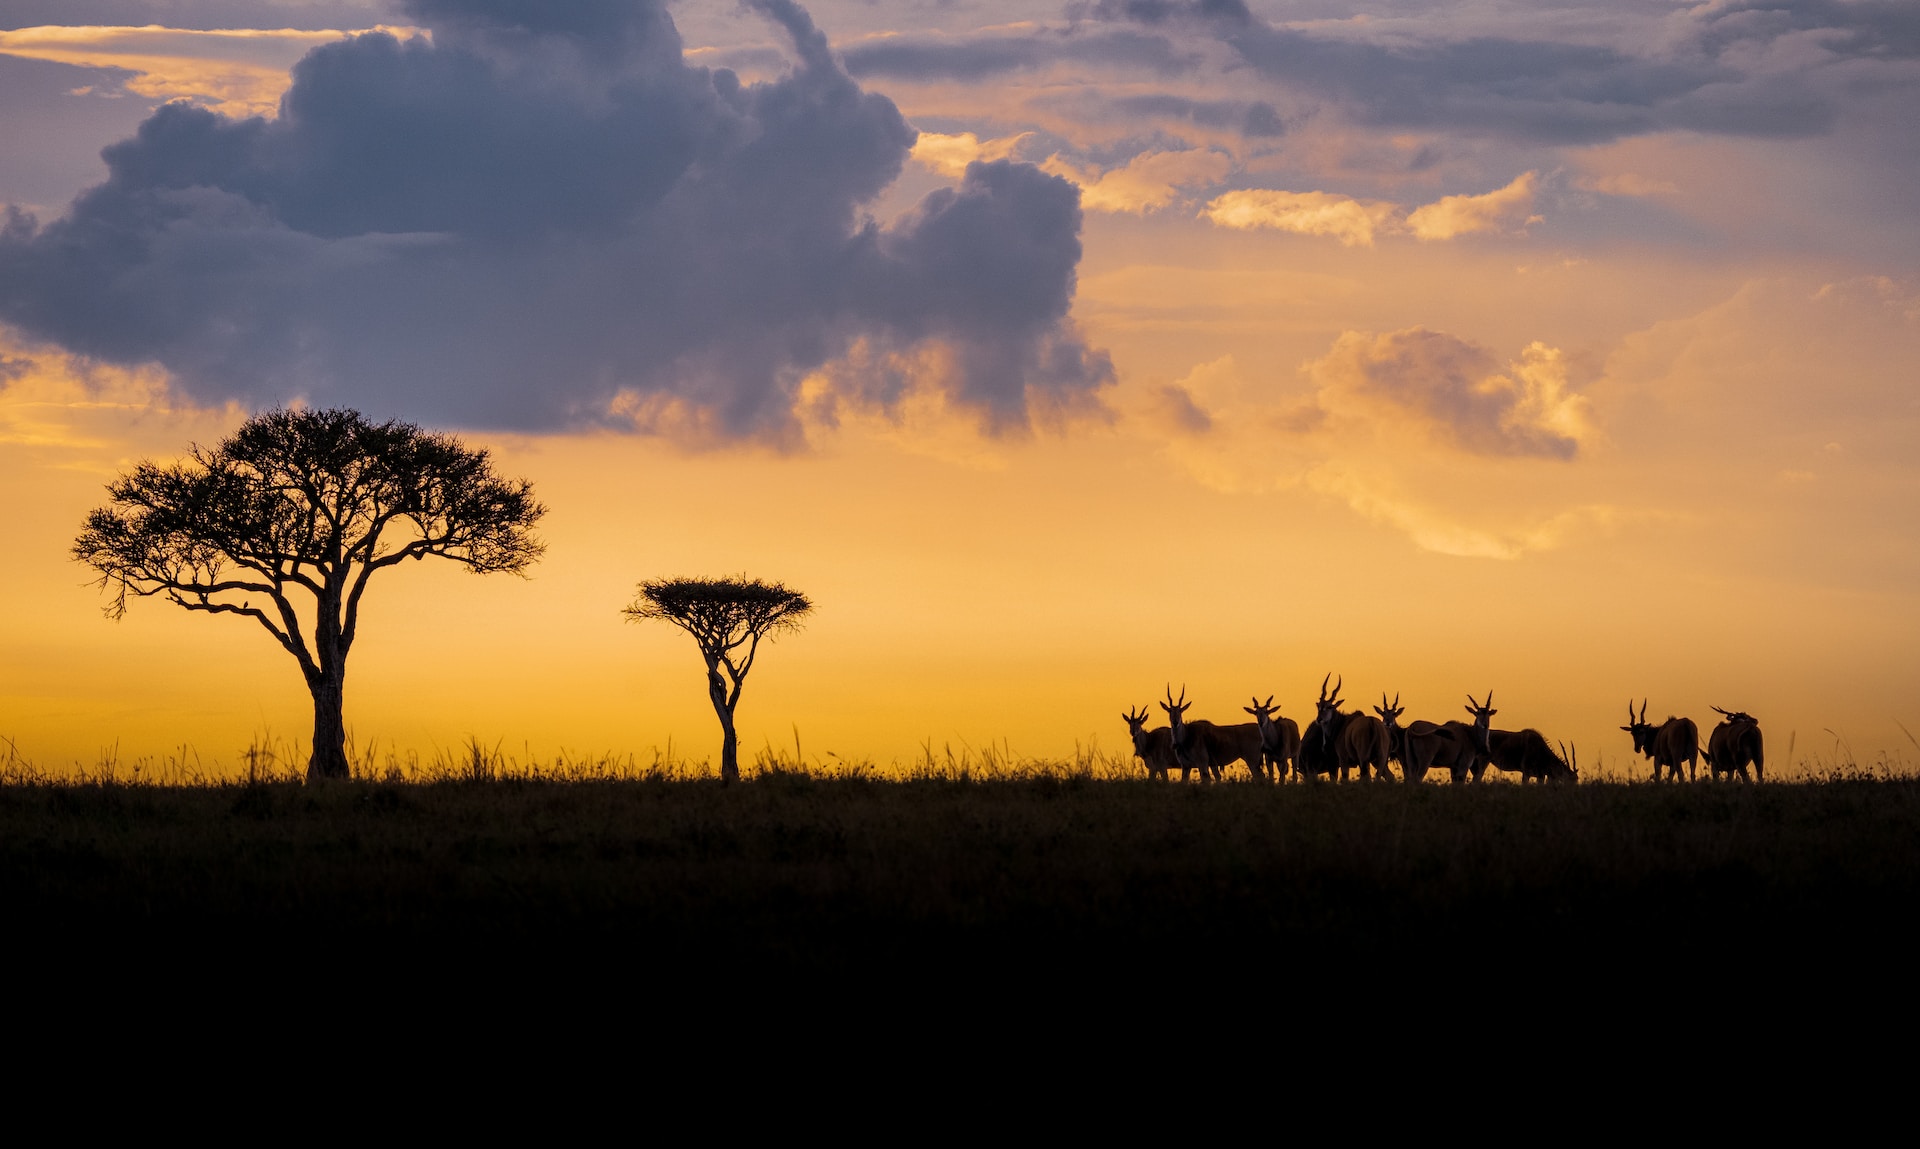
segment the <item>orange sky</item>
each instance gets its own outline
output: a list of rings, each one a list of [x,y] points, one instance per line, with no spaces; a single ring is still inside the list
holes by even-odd
[[[1047,110],[1052,73],[997,83],[861,81],[955,148],[1004,152],[1103,185],[1110,209],[1087,211],[1072,319],[1117,372],[1094,409],[997,436],[928,383],[891,412],[849,407],[836,427],[809,416],[798,447],[627,432],[459,429],[548,502],[547,553],[527,581],[412,565],[377,577],[347,676],[348,725],[358,739],[429,757],[472,736],[532,755],[712,751],[718,737],[689,638],[619,617],[640,578],[741,572],[788,582],[819,604],[812,623],[766,652],[748,682],[739,722],[746,753],[801,736],[808,754],[908,761],[925,741],[1058,757],[1089,741],[1124,748],[1120,711],[1185,684],[1196,715],[1230,720],[1255,692],[1304,723],[1322,673],[1341,673],[1355,702],[1398,691],[1411,717],[1458,718],[1465,694],[1493,691],[1501,725],[1579,742],[1582,764],[1627,765],[1619,709],[1630,694],[1707,724],[1710,703],[1759,714],[1780,758],[1792,734],[1799,756],[1920,759],[1898,724],[1920,731],[1919,288],[1911,228],[1876,245],[1844,217],[1865,218],[1880,189],[1833,186],[1875,123],[1867,114],[1794,140],[1667,128],[1609,142],[1524,149],[1466,135],[1434,175],[1352,176],[1369,154],[1412,146],[1388,130],[1313,119],[1267,151],[1202,128],[1133,149],[1136,156],[1202,154],[1151,166],[1102,147],[1117,130]],[[116,624],[66,549],[111,474],[142,457],[169,458],[236,427],[245,410],[189,401],[164,368],[116,366],[0,326],[0,491],[5,491],[0,583],[14,614],[0,634],[0,733],[43,768],[161,755],[182,744],[227,767],[255,734],[305,739],[312,713],[293,663],[250,624],[139,602]],[[926,149],[874,209],[883,221],[958,174]],[[1207,206],[1237,188],[1328,198],[1243,200],[1266,227],[1210,223]],[[878,30],[879,13],[815,8],[839,46]],[[1466,397],[1420,382],[1438,357],[1481,365]],[[217,70],[183,65],[135,92],[225,84]],[[1475,395],[1500,404],[1497,423],[1456,414]]]

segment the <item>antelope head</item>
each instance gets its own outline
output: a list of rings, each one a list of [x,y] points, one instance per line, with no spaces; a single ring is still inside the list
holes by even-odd
[[[1728,723],[1737,725],[1742,724],[1758,725],[1756,718],[1744,712],[1731,712],[1713,705],[1712,709],[1724,716]]]
[[[1651,753],[1654,727],[1645,721],[1646,699],[1641,704],[1639,714],[1635,716],[1633,703],[1629,699],[1629,724],[1620,728],[1624,731],[1629,732],[1633,739],[1635,752]]]
[[[1271,694],[1264,704],[1255,695],[1251,700],[1253,705],[1242,709],[1254,717],[1262,737],[1263,745],[1273,747],[1278,744],[1279,738],[1272,716],[1280,708],[1274,704]]]
[[[1150,715],[1150,711],[1145,706],[1138,708],[1137,714],[1134,708],[1130,706],[1129,711],[1123,714],[1123,719],[1126,723],[1137,754],[1141,749],[1146,734],[1145,725]]]
[[[1497,710],[1491,707],[1492,697],[1490,691],[1485,703],[1477,702],[1469,695],[1469,703],[1465,709],[1474,716],[1473,729],[1476,746],[1484,755],[1491,756],[1490,741],[1490,720]]]
[[[1340,700],[1338,696],[1344,678],[1335,683],[1331,692],[1327,691],[1327,680],[1333,676],[1329,673],[1323,680],[1320,696],[1316,704],[1317,710],[1316,720],[1320,723],[1323,730],[1330,730],[1339,713]]]
[[[1577,761],[1577,745],[1570,747],[1563,742],[1560,746],[1562,763],[1566,766],[1571,781],[1578,782]]]
[[[1174,700],[1169,683],[1167,690],[1167,700],[1159,705],[1168,715],[1174,747],[1177,753],[1185,736],[1184,712],[1193,705],[1185,701],[1184,684],[1179,701]]]
[[[1380,717],[1384,725],[1390,730],[1397,730],[1397,718],[1404,713],[1404,708],[1399,705],[1399,697],[1395,695],[1393,702],[1389,703],[1383,691],[1381,706],[1373,708],[1376,715]]]

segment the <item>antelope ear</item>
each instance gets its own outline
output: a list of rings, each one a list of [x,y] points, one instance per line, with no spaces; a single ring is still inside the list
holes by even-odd
[[[1632,730],[1632,726],[1623,726],[1619,728],[1623,731],[1631,733]]]

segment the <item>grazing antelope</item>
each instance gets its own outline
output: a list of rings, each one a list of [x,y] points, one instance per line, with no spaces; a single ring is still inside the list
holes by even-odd
[[[1714,710],[1724,717],[1711,733],[1704,756],[1712,777],[1717,781],[1723,773],[1730,776],[1737,773],[1742,781],[1752,781],[1748,774],[1749,763],[1756,771],[1760,781],[1764,781],[1764,750],[1763,739],[1757,719],[1743,712],[1729,712],[1715,705]]]
[[[1166,702],[1161,704],[1169,716],[1174,755],[1184,769],[1191,763],[1200,770],[1203,780],[1218,780],[1226,766],[1238,761],[1245,762],[1255,778],[1264,779],[1262,735],[1258,723],[1245,723],[1222,725],[1206,720],[1187,721],[1183,715],[1192,704],[1185,701],[1184,686],[1179,702],[1174,701],[1169,683]]]
[[[1273,717],[1276,709],[1271,694],[1264,704],[1254,697],[1252,706],[1242,708],[1248,713],[1254,715],[1261,737],[1262,758],[1267,767],[1271,768],[1273,782],[1285,781],[1289,770],[1297,765],[1301,740],[1299,726],[1289,717]]]
[[[1474,700],[1470,694],[1465,709],[1475,718],[1471,724],[1453,720],[1443,723],[1416,721],[1406,728],[1403,769],[1408,782],[1422,781],[1430,769],[1445,768],[1454,784],[1467,781],[1470,773],[1476,781],[1480,774],[1474,767],[1491,755],[1489,741],[1490,719],[1498,711],[1491,706],[1491,692],[1484,703]]]
[[[1475,761],[1472,770],[1474,780],[1479,781],[1489,763],[1504,771],[1520,774],[1523,782],[1538,779],[1543,782],[1578,782],[1577,763],[1563,744],[1558,755],[1537,730],[1529,728],[1518,732],[1489,730],[1489,752]]]
[[[1697,727],[1690,719],[1670,717],[1657,727],[1645,720],[1647,700],[1643,700],[1638,717],[1634,716],[1632,702],[1629,702],[1630,724],[1621,728],[1632,736],[1635,751],[1642,753],[1653,761],[1653,781],[1660,781],[1662,766],[1668,768],[1670,780],[1677,781],[1680,775],[1679,764],[1686,762],[1689,782],[1694,780],[1699,749]]]
[[[1385,727],[1378,717],[1361,712],[1341,712],[1339,694],[1343,679],[1336,683],[1331,696],[1325,695],[1325,683],[1323,679],[1323,696],[1319,702],[1317,719],[1331,744],[1341,779],[1345,781],[1350,770],[1357,768],[1362,781],[1370,780],[1371,772],[1376,771],[1381,778],[1390,781],[1394,778],[1388,766],[1389,748]]]
[[[1135,714],[1132,707],[1122,718],[1127,724],[1135,755],[1145,764],[1149,777],[1164,781],[1168,779],[1169,771],[1179,765],[1174,756],[1170,729],[1164,727],[1149,731],[1144,728],[1150,712],[1143,706]],[[1182,767],[1182,780],[1187,781],[1191,767]]]

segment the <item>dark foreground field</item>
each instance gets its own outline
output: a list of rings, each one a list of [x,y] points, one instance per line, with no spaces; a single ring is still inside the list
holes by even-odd
[[[1920,894],[1920,782],[1855,781],[1763,786],[1189,786],[1109,781],[890,782],[774,776],[726,788],[707,782],[513,782],[166,787],[25,785],[0,787],[0,887],[15,959],[76,952],[117,954],[131,968],[167,955],[277,964],[290,975],[411,954],[497,972],[539,957],[630,973],[650,969],[785,974],[1065,976],[1123,980],[1204,971],[1229,983],[1337,975],[1352,962],[1410,978],[1508,978],[1545,983],[1600,971],[1635,979],[1859,970],[1902,947]]]

